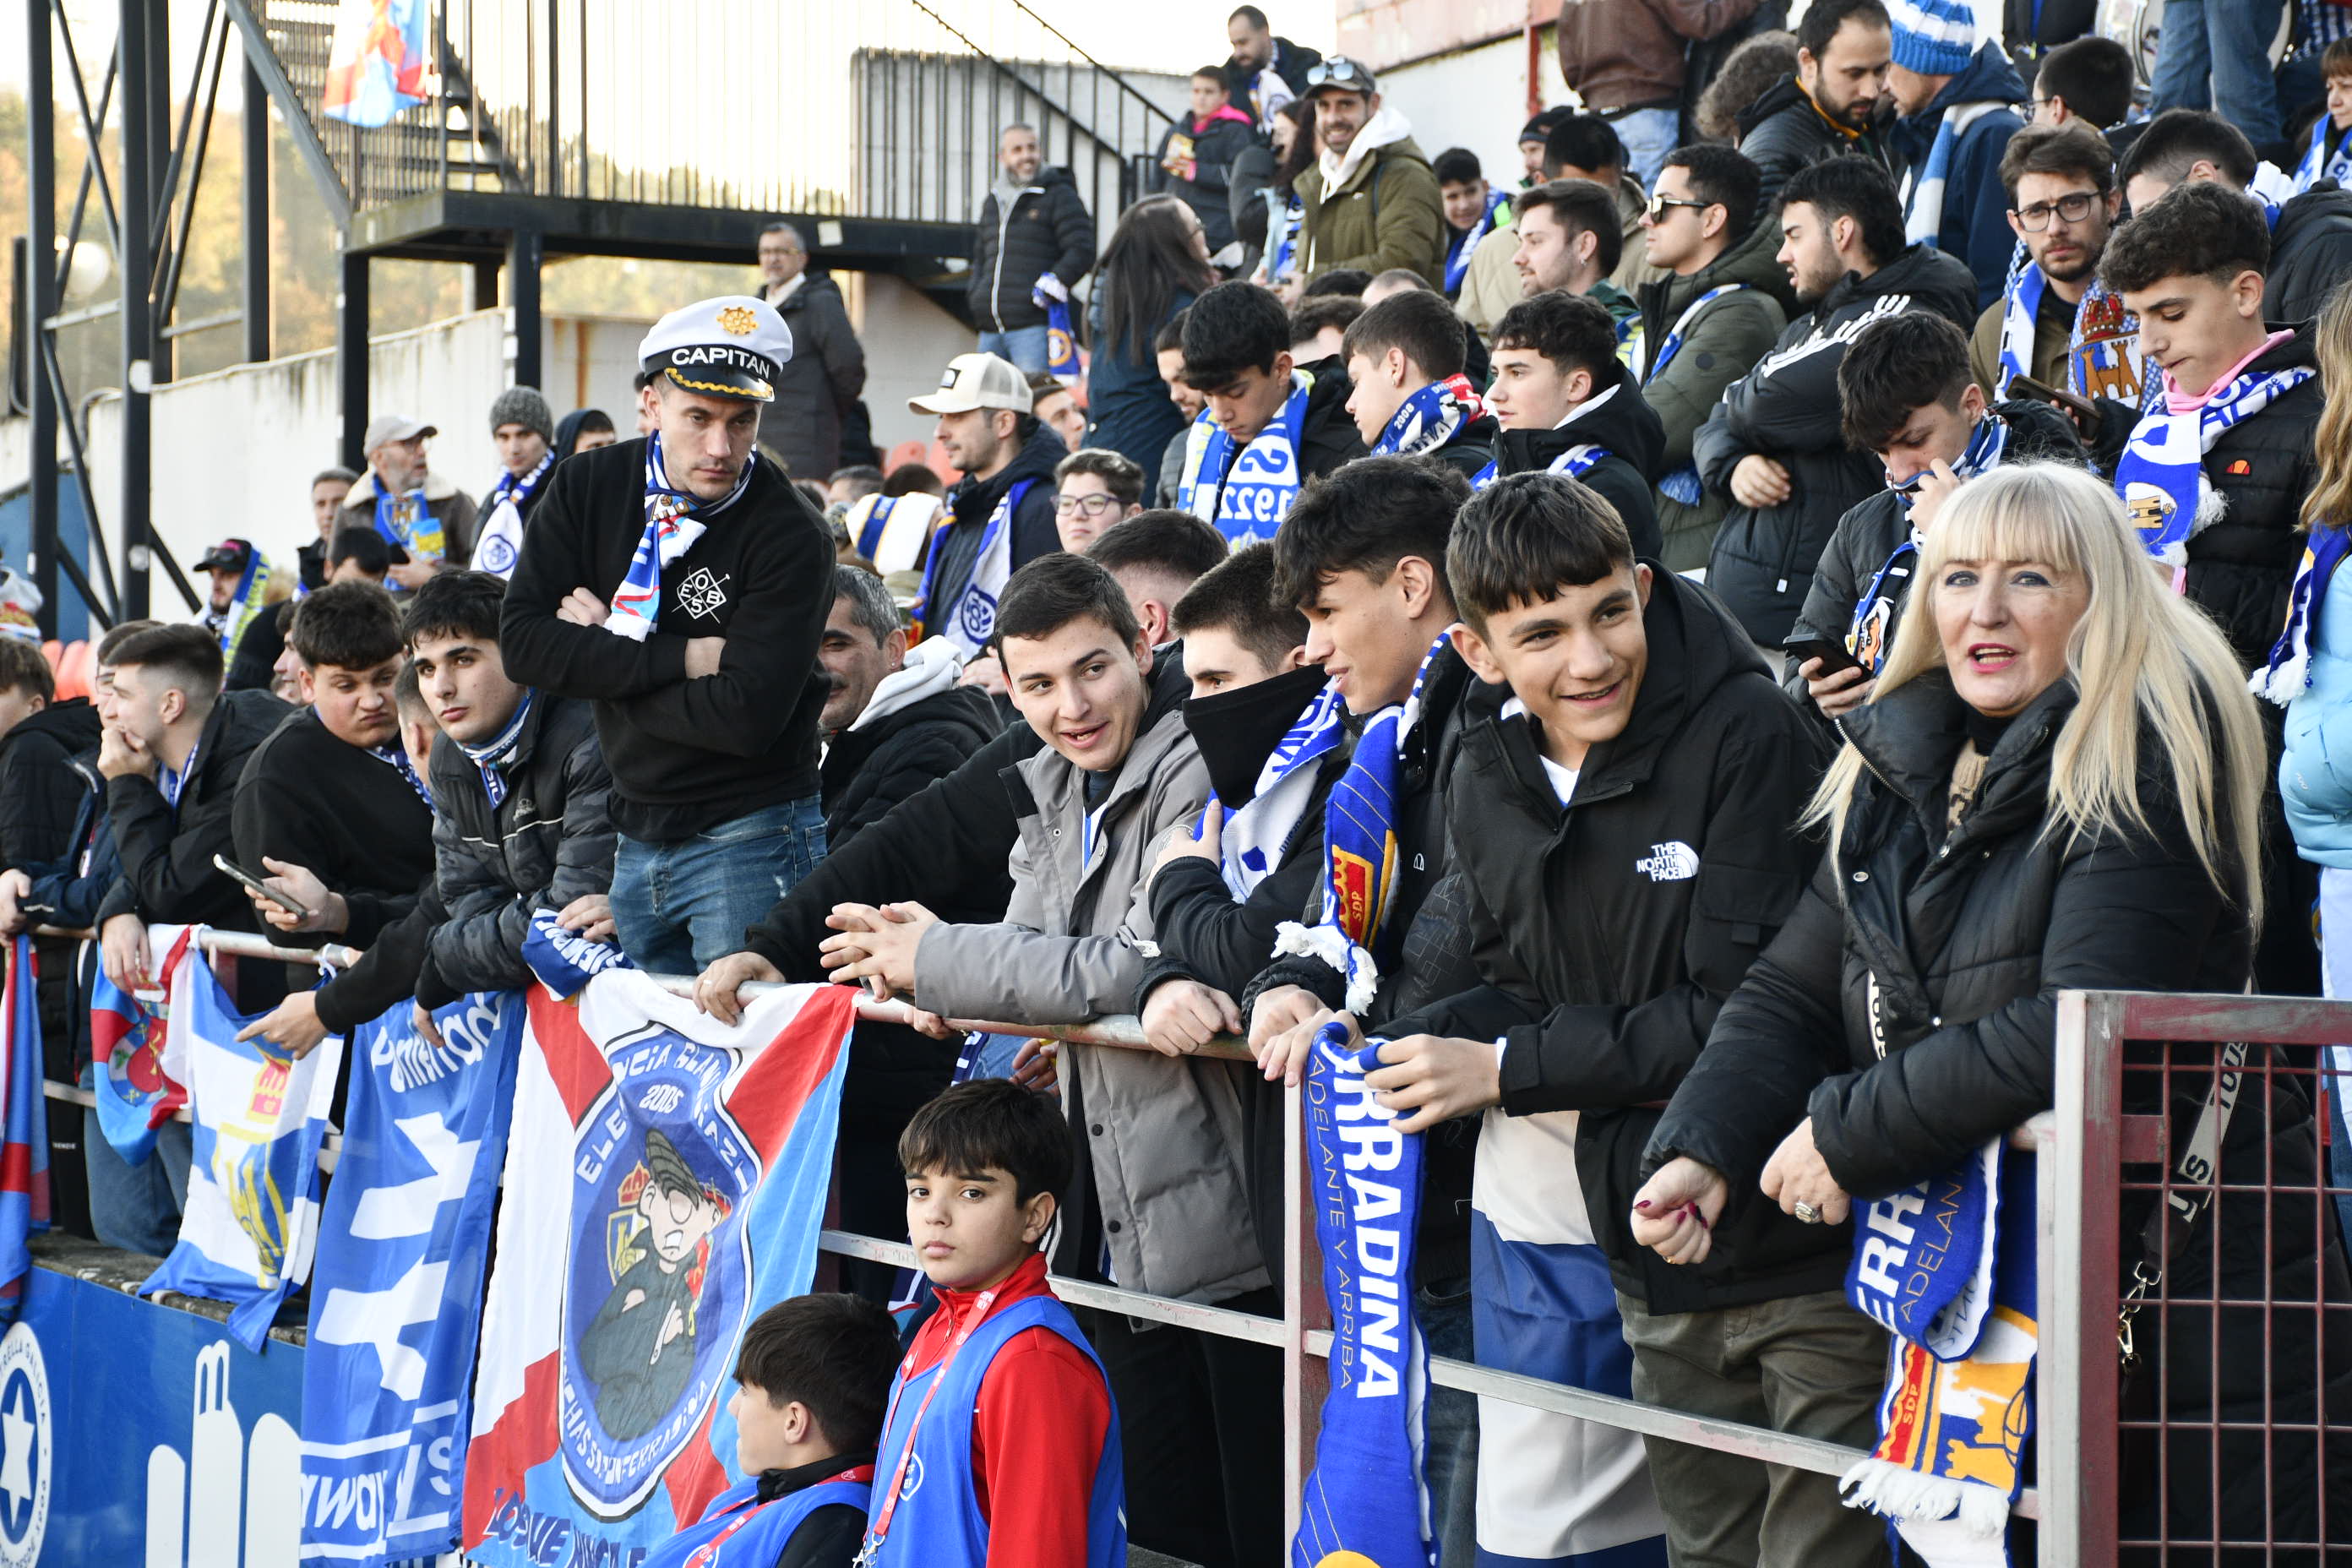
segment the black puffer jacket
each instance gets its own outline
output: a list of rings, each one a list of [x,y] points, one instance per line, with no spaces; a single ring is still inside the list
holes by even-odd
[[[1073,288],[1096,259],[1096,230],[1069,169],[1047,166],[1005,202],[1002,177],[984,201],[974,231],[968,297],[976,327],[982,331],[1003,331],[1045,325],[1046,317],[1031,297],[1038,277],[1051,271],[1064,286]]]
[[[1648,1165],[1687,1153],[1748,1190],[1779,1141],[1808,1115],[1822,1158],[1845,1191],[1868,1199],[1948,1172],[1980,1145],[2053,1105],[2055,999],[2063,989],[2238,992],[2250,973],[2248,922],[2199,865],[2175,799],[2147,768],[2137,785],[2150,831],[2044,835],[2053,742],[2076,699],[2063,681],[2026,708],[1994,745],[1974,809],[1946,837],[1947,791],[1967,711],[1939,674],[1913,682],[1848,715],[1844,730],[1867,763],[1834,862],[1826,861],[1797,910],[1720,1014],[1703,1058],[1675,1095],[1650,1144]],[[2325,1373],[2315,1373],[2317,1325],[2293,1307],[2231,1310],[2219,1329],[2195,1300],[2221,1295],[2242,1300],[2352,1300],[2334,1228],[2305,1196],[2317,1181],[2317,1151],[2307,1102],[2283,1075],[2268,1095],[2242,1095],[2220,1161],[2223,1195],[2168,1271],[2171,1307],[2143,1321],[2142,1348],[2156,1336],[2169,1413],[2195,1419],[2313,1421],[2323,1377],[2332,1412],[2342,1411],[2352,1315],[2332,1312]],[[2313,1445],[2293,1436],[2267,1454],[2261,1430],[2231,1432],[2216,1453],[2184,1431],[2169,1456],[2174,1473],[2200,1478],[2162,1501],[2176,1539],[2207,1539],[2205,1475],[2222,1477],[2225,1532],[2233,1539],[2315,1540]],[[2208,1084],[2191,1070],[2164,1088],[2141,1072],[2126,1075],[2126,1110],[2170,1114],[2172,1150],[2184,1150]],[[2149,1199],[2126,1194],[2121,1268],[2137,1260]],[[2159,1500],[2126,1486],[2125,1536],[2151,1535]],[[2283,1189],[2275,1198],[2227,1187],[2268,1180]],[[2333,1456],[2331,1492],[2352,1491],[2341,1459]]]
[[[2352,194],[2332,180],[2321,180],[2284,205],[2273,231],[2273,257],[2265,279],[2264,315],[2272,321],[2304,324],[2315,318],[2329,294],[2352,273]]]
[[[775,304],[792,336],[792,353],[774,384],[774,397],[760,412],[760,440],[783,462],[791,477],[824,482],[842,462],[843,424],[866,384],[866,370],[864,352],[849,321],[838,285],[824,271],[811,269],[789,297]]]
[[[1821,115],[1792,74],[1767,91],[1736,119],[1739,129],[1738,150],[1758,165],[1762,176],[1759,211],[1769,214],[1778,207],[1780,189],[1795,170],[1829,156],[1853,154],[1872,157],[1899,183],[1902,168],[1885,138],[1895,118],[1890,102],[1871,132],[1861,138],[1848,137]]]
[[[2304,547],[2298,510],[2317,481],[2316,428],[2324,405],[2323,382],[2315,375],[2273,400],[2261,413],[2221,432],[2203,458],[2204,471],[2227,505],[2218,520],[2192,535],[2187,545],[2187,595],[2219,621],[2244,666],[2251,669],[2266,659],[2284,623],[2288,595]],[[2316,368],[2308,322],[2297,324],[2294,337],[2270,349],[2247,368],[2258,374],[2291,367]]]
[[[869,727],[842,731],[831,736],[820,772],[828,853],[838,853],[863,828],[879,820],[901,802],[954,771],[1003,730],[992,701],[977,688],[951,687],[875,721]]]
[[[1876,458],[1850,450],[1842,434],[1837,374],[1847,344],[1872,321],[1915,309],[1936,310],[1967,331],[1975,321],[1977,285],[1965,264],[1926,245],[1914,245],[1866,278],[1849,272],[1811,310],[1792,320],[1769,355],[1727,389],[1722,402],[1694,437],[1694,458],[1706,488],[1728,498],[1732,470],[1748,455],[1761,455],[1780,463],[1790,473],[1793,493],[1784,503],[1759,510],[1731,502],[1716,537],[1706,579],[1761,646],[1778,647],[1802,605],[1822,550],[1846,510],[1883,487],[1883,471]]]
[[[1844,514],[1825,548],[1790,636],[1843,641],[1848,637],[1855,608],[1883,566],[1911,534],[1910,514],[1901,497],[1884,489],[1853,506]],[[1990,412],[2006,421],[2011,430],[2001,457],[2004,464],[2041,460],[2066,461],[2084,467],[2089,461],[2072,421],[2048,404],[2021,399],[1994,404]],[[1803,699],[1806,688],[1790,659],[1787,682],[1792,693]],[[1914,579],[1906,576],[1895,597],[1898,617]]]
[[[1576,1163],[1595,1237],[1609,1257],[1618,1287],[1660,1312],[1701,1310],[1836,1289],[1851,1243],[1845,1233],[1800,1226],[1763,1202],[1741,1202],[1717,1226],[1717,1252],[1701,1269],[1676,1269],[1633,1242],[1628,1225],[1644,1145],[1664,1102],[1696,1060],[1718,1010],[1794,905],[1818,857],[1818,843],[1791,830],[1825,757],[1812,727],[1778,689],[1740,627],[1705,589],[1654,568],[1647,668],[1627,730],[1586,756],[1571,802],[1563,809],[1541,765],[1539,738],[1526,716],[1502,717],[1509,694],[1499,687],[1476,689],[1448,799],[1455,857],[1468,890],[1479,986],[1389,1024],[1389,1033],[1508,1040],[1501,1066],[1502,1110],[1514,1116],[1577,1110]]]
[[[432,930],[415,994],[429,1006],[437,1006],[472,991],[524,988],[533,978],[519,950],[536,910],[560,911],[580,896],[610,892],[616,841],[609,813],[612,783],[597,734],[593,703],[537,693],[506,773],[506,799],[493,808],[478,766],[458,744],[445,740],[433,752],[435,887],[444,915]]]
[[[52,703],[28,716],[0,737],[0,868],[28,868],[58,860],[67,854],[75,822],[89,792],[86,780],[73,766],[73,758],[100,743],[100,721],[89,700],[78,698]]]
[[[1504,475],[1543,470],[1573,447],[1590,444],[1605,448],[1608,454],[1577,478],[1612,503],[1625,524],[1637,556],[1654,560],[1664,546],[1655,511],[1655,483],[1662,471],[1666,441],[1663,422],[1645,401],[1631,371],[1618,364],[1616,388],[1580,406],[1567,424],[1549,429],[1500,431],[1496,439],[1498,473]]]

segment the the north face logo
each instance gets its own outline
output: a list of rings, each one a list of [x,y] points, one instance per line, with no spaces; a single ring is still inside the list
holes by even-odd
[[[680,609],[698,618],[707,618],[715,615],[730,602],[724,585],[731,580],[731,575],[715,574],[707,567],[698,567],[678,585],[677,597]]]
[[[1657,882],[1689,879],[1695,877],[1699,868],[1698,856],[1689,846],[1679,841],[1654,844],[1651,856],[1636,860],[1635,869]]]

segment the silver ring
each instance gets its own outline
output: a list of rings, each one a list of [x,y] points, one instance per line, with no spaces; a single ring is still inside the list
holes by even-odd
[[[1800,1200],[1792,1205],[1793,1216],[1801,1223],[1811,1225],[1822,1223],[1822,1217],[1820,1211],[1813,1205]]]

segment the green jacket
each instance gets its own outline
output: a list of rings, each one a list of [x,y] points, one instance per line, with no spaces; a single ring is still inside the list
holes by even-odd
[[[1447,235],[1437,182],[1424,153],[1408,134],[1375,145],[1334,192],[1326,193],[1320,163],[1311,163],[1293,183],[1302,205],[1298,246],[1300,277],[1307,281],[1334,269],[1358,268],[1376,274],[1391,268],[1406,268],[1434,282],[1443,278]],[[1383,110],[1359,135],[1379,136],[1390,118]],[[1402,130],[1401,117],[1385,129]]]
[[[1748,236],[1700,271],[1687,278],[1667,274],[1641,288],[1642,346],[1634,369],[1645,373],[1651,357],[1694,300],[1718,285],[1734,282],[1748,285],[1712,302],[1686,327],[1683,344],[1663,373],[1646,382],[1643,394],[1666,430],[1664,469],[1670,473],[1691,463],[1694,435],[1721,400],[1724,390],[1769,353],[1785,327],[1790,288],[1786,273],[1774,258],[1780,240],[1776,223],[1755,224]],[[1664,564],[1676,572],[1704,567],[1727,502],[1710,491],[1696,504],[1679,502],[1661,490],[1656,511],[1664,541]]]

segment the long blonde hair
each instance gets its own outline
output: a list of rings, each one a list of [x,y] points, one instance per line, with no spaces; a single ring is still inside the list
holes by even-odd
[[[1946,667],[1934,612],[1937,581],[1950,560],[2039,561],[2088,584],[2088,605],[2067,640],[2067,666],[2080,696],[2054,739],[2044,834],[2063,829],[2088,837],[2151,829],[2137,788],[2143,729],[2161,752],[2199,860],[2217,888],[2260,925],[2259,815],[2265,751],[2255,705],[2231,646],[2209,616],[2169,589],[2131,531],[2119,499],[2092,474],[2067,464],[2005,465],[1964,485],[1946,504],[1927,537],[1909,603],[1900,621],[1873,700]],[[1841,751],[1808,808],[1805,821],[1830,825],[1832,857],[1866,763],[1851,742]]]
[[[2314,352],[2327,392],[2315,434],[2317,479],[2302,507],[2301,519],[2305,530],[2352,525],[2352,284],[2343,284],[2332,290],[2315,321],[2313,339]]]

